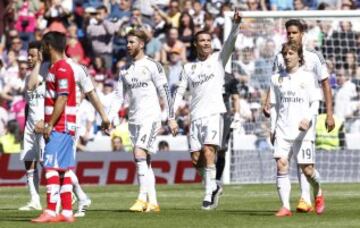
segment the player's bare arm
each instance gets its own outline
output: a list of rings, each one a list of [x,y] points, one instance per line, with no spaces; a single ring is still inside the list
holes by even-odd
[[[107,115],[104,110],[102,103],[101,103],[97,94],[95,90],[92,90],[86,94],[89,99],[91,103],[99,114],[100,114],[101,120],[102,118],[101,129],[106,133],[110,128],[110,121]]]
[[[326,109],[326,115],[327,113],[326,120],[326,125],[328,132],[332,131],[335,127],[335,122],[333,116],[332,96],[332,94],[329,82],[327,79],[324,79],[321,83],[325,99]]]

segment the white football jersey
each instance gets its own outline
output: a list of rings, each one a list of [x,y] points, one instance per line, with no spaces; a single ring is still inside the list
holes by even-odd
[[[127,93],[129,97],[129,123],[134,124],[140,124],[149,121],[161,121],[161,112],[159,100],[159,95],[164,99],[167,109],[168,107],[169,117],[173,117],[172,108],[172,102],[165,73],[163,68],[160,64],[149,57],[145,56],[144,58],[131,62],[129,66],[125,69],[120,71],[117,85],[114,92],[115,95],[112,102],[109,117],[111,121],[113,121],[123,102],[125,93]]]
[[[34,128],[36,122],[37,122],[44,119],[44,108],[45,86],[46,82],[45,84],[44,78],[40,75],[38,75],[38,85],[34,90],[30,91],[26,91],[25,96],[25,98],[27,102],[26,113],[26,128],[32,132]]]
[[[67,63],[69,63],[74,72],[76,87],[76,101],[77,107],[79,107],[81,100],[81,93],[85,93],[85,94],[93,90],[94,88],[91,78],[85,66],[82,65],[77,63],[71,59],[67,57]]]
[[[308,71],[313,73],[314,79],[317,83],[315,84],[318,89],[318,93],[323,94],[320,88],[322,87],[318,84],[323,80],[326,79],[330,76],[329,75],[325,60],[321,53],[316,51],[317,50],[309,49],[303,47],[304,65],[303,67],[305,71]],[[286,71],[286,68],[283,57],[281,52],[280,52],[276,55],[273,67],[273,72],[276,73]]]
[[[223,91],[225,71],[225,66],[234,48],[236,38],[239,32],[239,24],[234,24],[230,34],[225,42],[221,51],[213,53],[207,59],[203,61],[198,60],[192,63],[188,63],[184,65],[177,90],[175,94],[175,103],[174,105],[175,113],[178,108],[183,97],[185,90],[189,85],[191,96],[191,119],[194,120],[214,114],[227,112],[225,106],[223,99]]]
[[[311,140],[315,140],[315,121],[313,118],[311,126],[307,131],[299,131],[299,125],[301,121],[309,116],[311,103],[319,101],[321,98],[316,87],[313,73],[305,70],[303,68],[299,68],[295,73],[288,73],[285,71],[273,75],[271,79],[270,92],[270,103],[276,106],[277,116],[275,127],[276,137],[278,137],[289,140],[301,139]]]

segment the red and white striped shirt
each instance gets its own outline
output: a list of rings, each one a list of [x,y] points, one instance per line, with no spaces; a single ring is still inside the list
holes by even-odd
[[[74,71],[70,65],[65,59],[63,59],[58,61],[52,65],[46,78],[45,108],[45,122],[48,123],[53,112],[56,99],[60,95],[67,95],[68,97],[67,103],[64,110],[55,124],[53,129],[58,132],[66,132],[72,135],[75,135],[76,127],[76,88]]]

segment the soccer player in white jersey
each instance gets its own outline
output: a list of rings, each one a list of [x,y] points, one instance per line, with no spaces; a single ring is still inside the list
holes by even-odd
[[[168,110],[168,118],[173,117],[171,96],[169,92],[167,80],[163,67],[159,63],[148,57],[144,53],[145,44],[148,39],[144,31],[140,29],[130,31],[127,35],[127,47],[128,53],[132,60],[125,70],[120,71],[117,87],[114,92],[114,98],[111,104],[111,108],[109,116],[110,120],[113,121],[124,100],[124,94],[127,93],[129,97],[129,129],[132,142],[134,145],[133,155],[136,163],[139,186],[139,192],[137,200],[130,208],[131,211],[159,212],[160,208],[157,201],[155,185],[155,177],[151,165],[151,160],[150,153],[156,153],[156,145],[154,145],[157,133],[161,126],[161,113],[159,101],[159,95],[164,101]]]
[[[28,66],[32,71],[30,75],[26,78],[25,89],[26,90],[25,97],[27,102],[26,109],[26,122],[24,134],[24,147],[19,158],[25,163],[27,185],[30,193],[31,198],[30,203],[18,209],[23,211],[34,210],[41,210],[42,208],[40,203],[39,190],[39,174],[37,164],[41,159],[41,155],[43,151],[45,143],[41,134],[34,133],[34,128],[36,123],[44,119],[44,107],[45,85],[43,77],[39,74],[41,62],[41,56],[40,54],[41,42],[30,42],[28,49]]]
[[[106,114],[103,106],[98,97],[93,84],[90,76],[87,71],[85,67],[73,61],[71,58],[65,59],[73,69],[75,74],[76,92],[76,105],[77,109],[79,108],[81,99],[81,94],[84,93],[89,99],[89,100],[99,114],[102,120],[102,130],[105,130],[109,128],[110,123]],[[78,211],[73,215],[76,217],[84,217],[85,215],[86,209],[90,206],[91,202],[90,198],[87,196],[80,186],[79,181],[75,173],[71,170],[69,173],[72,181],[73,186],[73,190],[78,200]],[[74,153],[76,153],[76,145],[79,138],[78,132],[76,132],[76,137],[74,147]],[[79,128],[80,118],[77,118],[77,128]]]
[[[319,82],[321,85],[325,100],[327,117],[326,118],[326,125],[329,132],[335,127],[335,123],[333,118],[332,97],[331,88],[328,79],[329,74],[327,68],[325,61],[322,55],[317,51],[308,49],[303,47],[303,53],[305,62],[304,65],[304,69],[307,71],[313,72],[314,80],[318,89],[318,93],[322,94],[321,93]],[[297,212],[309,212],[313,211],[313,209],[310,195],[310,186],[306,178],[299,167],[297,171],[300,184],[301,192],[301,197],[297,206]],[[291,19],[286,22],[285,25],[287,33],[287,37],[289,41],[293,41],[298,43],[301,47],[304,33],[304,26],[299,20],[295,19]],[[274,73],[280,72],[285,70],[285,65],[283,57],[281,53],[277,53],[274,63]],[[269,114],[269,96],[268,94],[263,110],[265,115],[268,116]]]
[[[315,160],[315,149],[314,145],[315,137],[315,121],[318,114],[319,102],[321,99],[321,95],[318,91],[316,83],[313,78],[313,72],[306,71],[304,63],[303,50],[296,42],[290,41],[283,45],[282,52],[285,66],[285,70],[273,75],[271,79],[270,89],[271,135],[271,139],[274,143],[274,156],[277,166],[277,174],[276,181],[278,193],[283,206],[275,215],[279,217],[291,216],[290,199],[291,185],[289,175],[289,165],[291,157],[295,156],[297,164],[299,165],[314,191],[316,214],[323,214],[325,207],[324,199],[320,185],[320,177],[318,171],[314,168]]]
[[[203,168],[203,175],[205,187],[205,194],[202,205],[202,209],[209,210],[216,208],[218,203],[218,199],[220,194],[220,187],[216,183],[216,169],[215,164],[217,149],[221,145],[223,128],[222,123],[223,119],[222,115],[226,110],[222,94],[223,90],[225,71],[225,66],[234,48],[235,41],[239,31],[239,24],[241,20],[240,12],[236,10],[233,20],[234,23],[229,36],[220,52],[213,52],[211,44],[211,34],[206,31],[200,31],[196,34],[194,43],[197,53],[197,61],[185,64],[180,79],[179,85],[175,95],[174,113],[176,113],[179,104],[188,85],[189,85],[191,96],[191,115],[190,138],[191,156],[193,164],[198,170]],[[175,120],[171,120],[169,124],[173,134],[177,134],[177,125]]]

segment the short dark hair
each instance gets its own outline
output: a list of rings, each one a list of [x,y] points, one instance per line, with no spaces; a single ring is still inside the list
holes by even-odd
[[[59,32],[55,31],[52,31],[45,34],[42,40],[43,44],[47,44],[49,45],[57,51],[60,52],[64,52],[66,47],[66,37],[64,33]]]
[[[304,32],[305,28],[304,24],[301,21],[297,19],[291,19],[287,21],[286,20],[285,26],[287,30],[290,26],[296,26],[299,30],[300,32]]]
[[[106,6],[105,5],[101,5],[97,7],[96,10],[105,10],[106,14],[108,11],[108,10]]]
[[[30,42],[28,46],[28,50],[32,49],[36,49],[40,50],[41,46],[41,42],[39,41],[34,41]]]
[[[199,36],[203,34],[207,34],[210,35],[211,38],[211,33],[207,30],[201,30],[197,32],[194,37],[194,42],[196,42],[197,41]]]
[[[149,38],[143,29],[139,29],[139,28],[137,29],[132,29],[127,33],[126,37],[128,38],[130,36],[135,36],[141,40],[145,43],[147,43]]]

